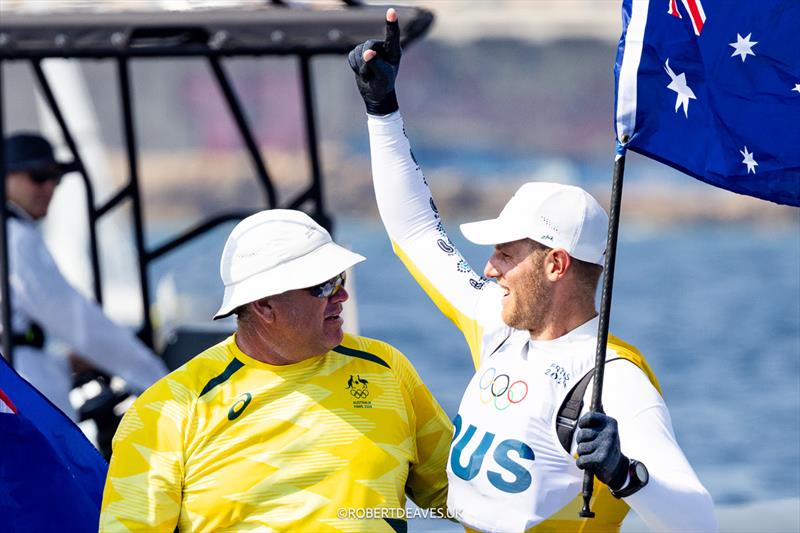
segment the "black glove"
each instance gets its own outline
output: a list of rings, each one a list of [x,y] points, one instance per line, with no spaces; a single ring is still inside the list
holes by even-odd
[[[619,490],[626,481],[630,460],[621,453],[620,444],[616,420],[600,412],[590,412],[582,416],[578,422],[579,430],[576,437],[578,458],[576,465],[581,469],[587,469],[612,490]]]
[[[396,14],[392,23],[387,19],[391,13],[387,12],[387,17],[384,41],[369,40],[356,46],[348,55],[348,62],[355,74],[357,86],[366,105],[367,113],[375,115],[387,115],[399,109],[395,89],[395,82],[397,75],[401,56],[400,37],[400,32]],[[366,50],[374,50],[377,55],[368,61],[364,60],[363,55]]]

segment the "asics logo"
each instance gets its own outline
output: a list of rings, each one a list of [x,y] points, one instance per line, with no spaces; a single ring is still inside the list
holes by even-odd
[[[234,420],[240,416],[250,403],[252,399],[252,395],[248,392],[243,394],[238,397],[236,402],[230,407],[228,414],[228,418],[230,421]]]

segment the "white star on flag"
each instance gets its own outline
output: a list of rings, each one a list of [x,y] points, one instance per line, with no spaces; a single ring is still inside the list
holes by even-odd
[[[665,63],[665,69],[671,79],[671,83],[666,87],[676,92],[677,96],[675,106],[675,113],[682,106],[685,114],[688,119],[688,111],[689,99],[696,99],[696,96],[688,85],[684,73],[676,75],[669,65],[669,57]]]
[[[752,47],[758,43],[757,41],[750,41],[751,33],[744,37],[737,33],[737,42],[728,44],[735,49],[731,57],[741,56],[742,62],[745,62],[746,56],[749,55],[755,56],[755,54],[752,50]]]
[[[743,152],[741,149],[740,152],[744,157],[742,163],[747,166],[747,172],[755,174],[755,168],[758,164],[753,158],[753,153],[748,151],[747,147],[745,146]]]
[[[794,89],[793,87],[792,92],[796,92],[800,93],[800,83],[796,84],[795,83]]]

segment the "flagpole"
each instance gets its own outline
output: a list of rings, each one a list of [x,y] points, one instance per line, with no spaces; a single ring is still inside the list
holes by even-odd
[[[4,99],[3,88],[3,70],[6,64],[0,60],[0,211],[0,322],[2,326],[2,339],[0,343],[2,350],[0,357],[5,357],[9,364],[13,369],[13,341],[11,325],[11,294],[9,282],[8,231],[8,217],[6,211],[5,159],[7,155],[5,151],[4,113],[3,104]]]
[[[620,213],[625,161],[625,147],[618,143],[613,172],[611,198],[602,290],[600,306],[593,388],[590,410],[594,412],[603,412],[602,401],[602,391],[609,326],[609,320],[611,304]],[[594,475],[586,469],[584,475],[582,491],[583,495],[583,506],[578,515],[583,518],[593,518],[596,514],[590,510],[590,506],[593,490]]]

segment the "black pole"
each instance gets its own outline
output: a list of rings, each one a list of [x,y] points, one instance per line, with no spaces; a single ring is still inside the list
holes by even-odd
[[[122,100],[124,129],[129,169],[130,188],[137,255],[143,310],[143,324],[140,336],[144,343],[151,347],[153,346],[153,330],[150,315],[150,298],[143,225],[142,218],[142,208],[138,178],[137,148],[133,115],[133,106],[128,62],[128,58],[119,58],[118,63],[118,69],[120,88],[120,93]]]
[[[13,369],[13,344],[11,324],[11,311],[10,296],[7,222],[9,218],[6,212],[6,205],[7,201],[5,185],[5,148],[4,113],[3,69],[4,63],[0,59],[0,142],[0,174],[3,178],[0,187],[0,296],[2,300],[2,324],[3,328],[2,343],[3,355]]]
[[[254,211],[243,211],[239,212],[231,212],[219,215],[208,219],[204,221],[180,235],[160,245],[147,253],[147,263],[155,260],[188,242],[189,242],[222,224],[231,221],[240,221],[254,213]]]
[[[278,197],[270,178],[256,142],[247,121],[243,108],[238,99],[236,93],[223,68],[218,57],[209,56],[208,60],[241,135],[250,155],[266,195],[267,204],[269,208],[278,208]]]
[[[595,365],[593,384],[593,391],[590,410],[596,412],[603,412],[602,401],[602,392],[612,295],[618,232],[625,161],[624,152],[617,156],[614,164],[608,232],[599,317]],[[583,506],[578,515],[583,518],[593,518],[596,514],[590,510],[590,502],[593,491],[594,475],[586,469],[584,475],[582,491],[583,495]]]
[[[332,220],[327,214],[324,208],[322,189],[322,176],[320,162],[313,93],[313,83],[310,65],[310,57],[306,55],[299,56],[306,127],[306,137],[312,175],[312,184],[310,190],[310,197],[315,201],[314,212],[314,218],[323,226],[332,232]]]
[[[93,187],[87,171],[78,151],[76,143],[63,116],[42,68],[40,59],[32,60],[32,66],[41,90],[50,108],[60,127],[61,131],[74,159],[78,164],[80,174],[84,184],[87,203],[87,213],[89,226],[90,248],[90,258],[93,277],[93,286],[95,299],[102,307],[102,285],[99,261],[97,233],[96,225],[97,217],[95,211],[95,199]]]

